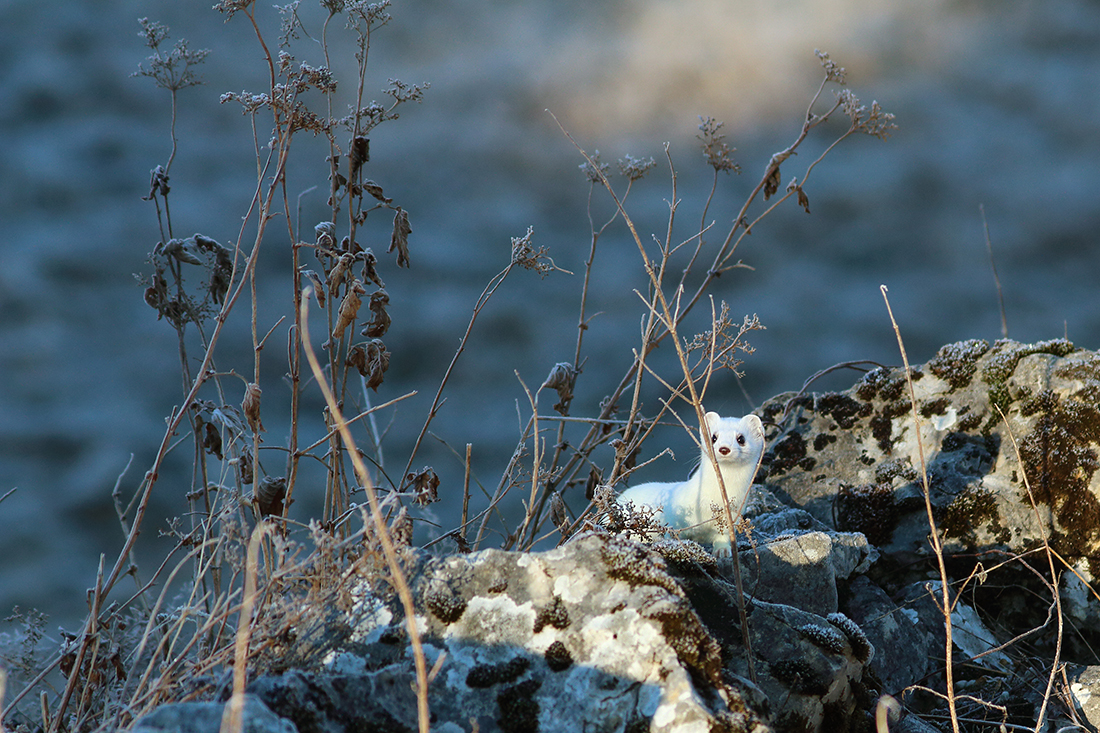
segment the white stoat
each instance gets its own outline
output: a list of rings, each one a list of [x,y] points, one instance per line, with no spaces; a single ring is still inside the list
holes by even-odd
[[[621,504],[643,505],[655,509],[655,518],[682,532],[682,536],[710,545],[718,552],[730,550],[728,535],[715,523],[712,505],[722,507],[722,496],[714,466],[706,442],[711,443],[735,520],[750,488],[761,458],[765,442],[762,423],[758,417],[752,414],[739,418],[723,418],[713,411],[705,414],[705,428],[701,435],[702,445],[700,466],[687,481],[646,483],[627,489],[616,500]]]

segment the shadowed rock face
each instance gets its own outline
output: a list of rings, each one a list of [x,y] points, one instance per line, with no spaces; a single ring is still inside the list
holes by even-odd
[[[1000,699],[1014,725],[1033,721],[1043,693],[1030,672],[1051,647],[1054,627],[1042,628],[1050,596],[1040,602],[1045,553],[1027,555],[1032,571],[1021,568],[1017,556],[1047,541],[1078,573],[1062,585],[1062,610],[1078,631],[1062,640],[1071,694],[1093,715],[1086,702],[1098,676],[1086,653],[1098,605],[1088,596],[1099,528],[1091,519],[1096,503],[1100,356],[1060,341],[1029,345],[973,341],[944,347],[933,361],[912,369],[917,427],[903,370],[875,370],[845,393],[779,396],[761,409],[773,426],[763,484],[755,486],[745,513],[753,525],[738,545],[746,635],[731,560],[717,560],[693,543],[668,538],[647,546],[597,530],[579,535],[555,550],[530,554],[492,550],[438,558],[410,551],[407,565],[428,666],[437,668],[429,689],[434,730],[529,731],[754,730],[867,731],[878,697],[917,684],[943,690],[944,626],[942,587],[930,545],[920,457],[926,463],[931,510],[943,541],[950,589],[956,687],[985,700]],[[416,730],[415,677],[401,605],[365,581],[353,582],[341,607],[309,609],[295,629],[294,642],[263,654],[245,717],[260,726],[291,721],[300,733],[357,729]],[[162,713],[144,728],[187,730],[187,716]],[[910,694],[904,699],[914,710],[935,703]],[[1027,632],[1027,653],[1009,641]],[[912,715],[899,723],[918,731],[921,725]],[[1060,707],[1051,722],[1070,720]]]

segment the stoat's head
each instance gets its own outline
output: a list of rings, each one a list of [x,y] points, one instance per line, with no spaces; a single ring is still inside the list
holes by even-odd
[[[703,440],[711,442],[716,459],[722,463],[755,464],[760,458],[764,445],[764,434],[761,420],[755,415],[747,415],[741,418],[723,418],[715,412],[708,412],[705,416],[707,432],[701,436]],[[706,455],[706,446],[703,453]]]

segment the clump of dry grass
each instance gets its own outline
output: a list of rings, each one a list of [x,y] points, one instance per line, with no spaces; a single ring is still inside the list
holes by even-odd
[[[411,610],[403,560],[412,542],[410,511],[439,499],[439,480],[431,466],[415,469],[416,457],[477,321],[496,291],[518,267],[546,276],[561,271],[530,230],[512,240],[509,260],[484,287],[400,474],[384,461],[376,414],[413,393],[371,402],[386,382],[391,293],[383,282],[388,268],[414,266],[413,216],[370,177],[370,132],[425,96],[428,85],[389,80],[380,102],[369,98],[371,38],[390,22],[389,2],[322,0],[320,19],[293,3],[282,8],[279,38],[265,37],[260,8],[248,0],[224,0],[215,8],[254,36],[270,83],[261,90],[225,93],[220,101],[238,106],[251,130],[257,174],[252,198],[233,240],[179,232],[171,214],[172,166],[178,151],[175,126],[179,94],[199,82],[198,69],[208,56],[181,41],[168,49],[169,29],[142,19],[142,35],[152,54],[137,72],[171,93],[171,154],[150,173],[149,194],[159,234],[143,278],[145,301],[176,334],[184,399],[168,419],[159,450],[132,497],[115,488],[115,505],[126,540],[114,563],[100,562],[84,626],[49,657],[35,656],[45,622],[32,613],[12,618],[24,626],[18,654],[5,656],[12,675],[2,720],[12,730],[76,731],[123,726],[164,700],[239,696],[249,675],[292,662],[309,641],[294,635],[309,615],[349,608],[345,582],[352,576],[370,578],[381,593],[396,592]],[[659,529],[642,515],[625,513],[611,500],[611,489],[636,469],[639,450],[656,425],[671,418],[694,434],[715,371],[738,372],[750,333],[763,327],[755,315],[737,319],[708,293],[719,276],[744,265],[736,257],[744,236],[788,199],[809,212],[812,171],[834,147],[855,134],[885,138],[894,123],[876,103],[866,108],[845,86],[844,70],[820,53],[824,75],[789,146],[769,158],[754,188],[739,205],[719,200],[719,178],[742,170],[716,119],[702,118],[698,129],[703,158],[715,181],[690,224],[681,223],[675,161],[667,145],[663,161],[671,186],[666,232],[652,241],[643,240],[626,208],[632,193],[658,165],[652,158],[623,157],[614,181],[608,164],[577,146],[589,191],[590,238],[579,297],[577,338],[572,358],[553,365],[540,387],[526,390],[529,415],[507,469],[479,508],[470,488],[470,445],[466,450],[461,522],[438,539],[451,538],[462,551],[484,547],[498,534],[500,547],[524,550],[565,539],[585,525],[647,533]],[[590,289],[602,237],[618,226],[626,227],[648,279],[635,291],[643,314],[639,342],[606,398],[575,416],[575,387],[584,372]],[[149,530],[148,508],[166,456],[187,444],[195,466],[185,511],[168,525],[176,546],[149,578],[141,578],[133,557],[139,533]],[[287,314],[271,323],[257,311],[257,263],[265,250],[287,247],[292,254]],[[329,218],[310,227],[297,213],[298,193],[287,190],[287,170],[299,164],[325,180]],[[261,362],[277,358],[289,386],[289,423],[283,445],[264,429],[265,402],[276,391],[263,382]],[[298,493],[318,490],[300,480],[303,460],[322,465],[325,477],[322,516],[295,520],[291,508]],[[849,125],[795,176],[784,177],[804,141],[826,121],[846,115]],[[342,27],[355,41],[356,76],[345,87],[332,76],[329,37]],[[224,363],[219,344],[230,322],[244,319],[250,330],[253,359],[247,364]],[[299,161],[295,143],[303,133],[328,141],[325,159]],[[677,353],[678,372],[667,375],[652,367],[648,355],[665,342]],[[421,729],[427,730],[427,679],[423,655],[416,651]],[[689,336],[690,316],[701,302],[711,311],[705,328]],[[319,418],[325,437],[303,446],[303,424]],[[644,405],[642,384],[659,384],[665,395],[657,406]],[[324,412],[310,415],[302,406],[306,393],[324,396]],[[523,506],[519,523],[509,523],[498,510],[504,502]],[[614,449],[613,463],[604,469],[594,457],[604,445]],[[709,217],[712,206],[727,211],[724,231]],[[552,415],[539,408],[544,391],[555,395]],[[410,638],[416,646],[415,614],[409,612]],[[119,584],[126,576],[136,583],[128,593]],[[611,208],[599,215],[601,191]],[[352,499],[365,494],[367,509]]]

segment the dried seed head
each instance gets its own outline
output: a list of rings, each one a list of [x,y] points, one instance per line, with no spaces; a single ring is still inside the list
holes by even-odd
[[[731,159],[731,154],[737,150],[724,142],[725,135],[720,131],[724,123],[716,121],[713,117],[700,117],[701,123],[698,127],[701,134],[696,137],[703,142],[703,154],[707,161],[716,171],[740,173],[742,168]]]
[[[830,81],[843,85],[846,83],[846,70],[831,60],[828,53],[815,49],[815,54],[819,59],[826,74],[826,80]]]
[[[606,173],[609,168],[609,164],[600,162],[600,153],[596,149],[591,157],[590,155],[591,164],[587,161],[579,166],[588,181],[594,184],[601,182],[601,176],[606,176]]]
[[[627,154],[624,158],[618,161],[620,173],[631,182],[637,181],[643,178],[649,170],[655,166],[656,162],[652,157],[646,158],[636,158]]]

